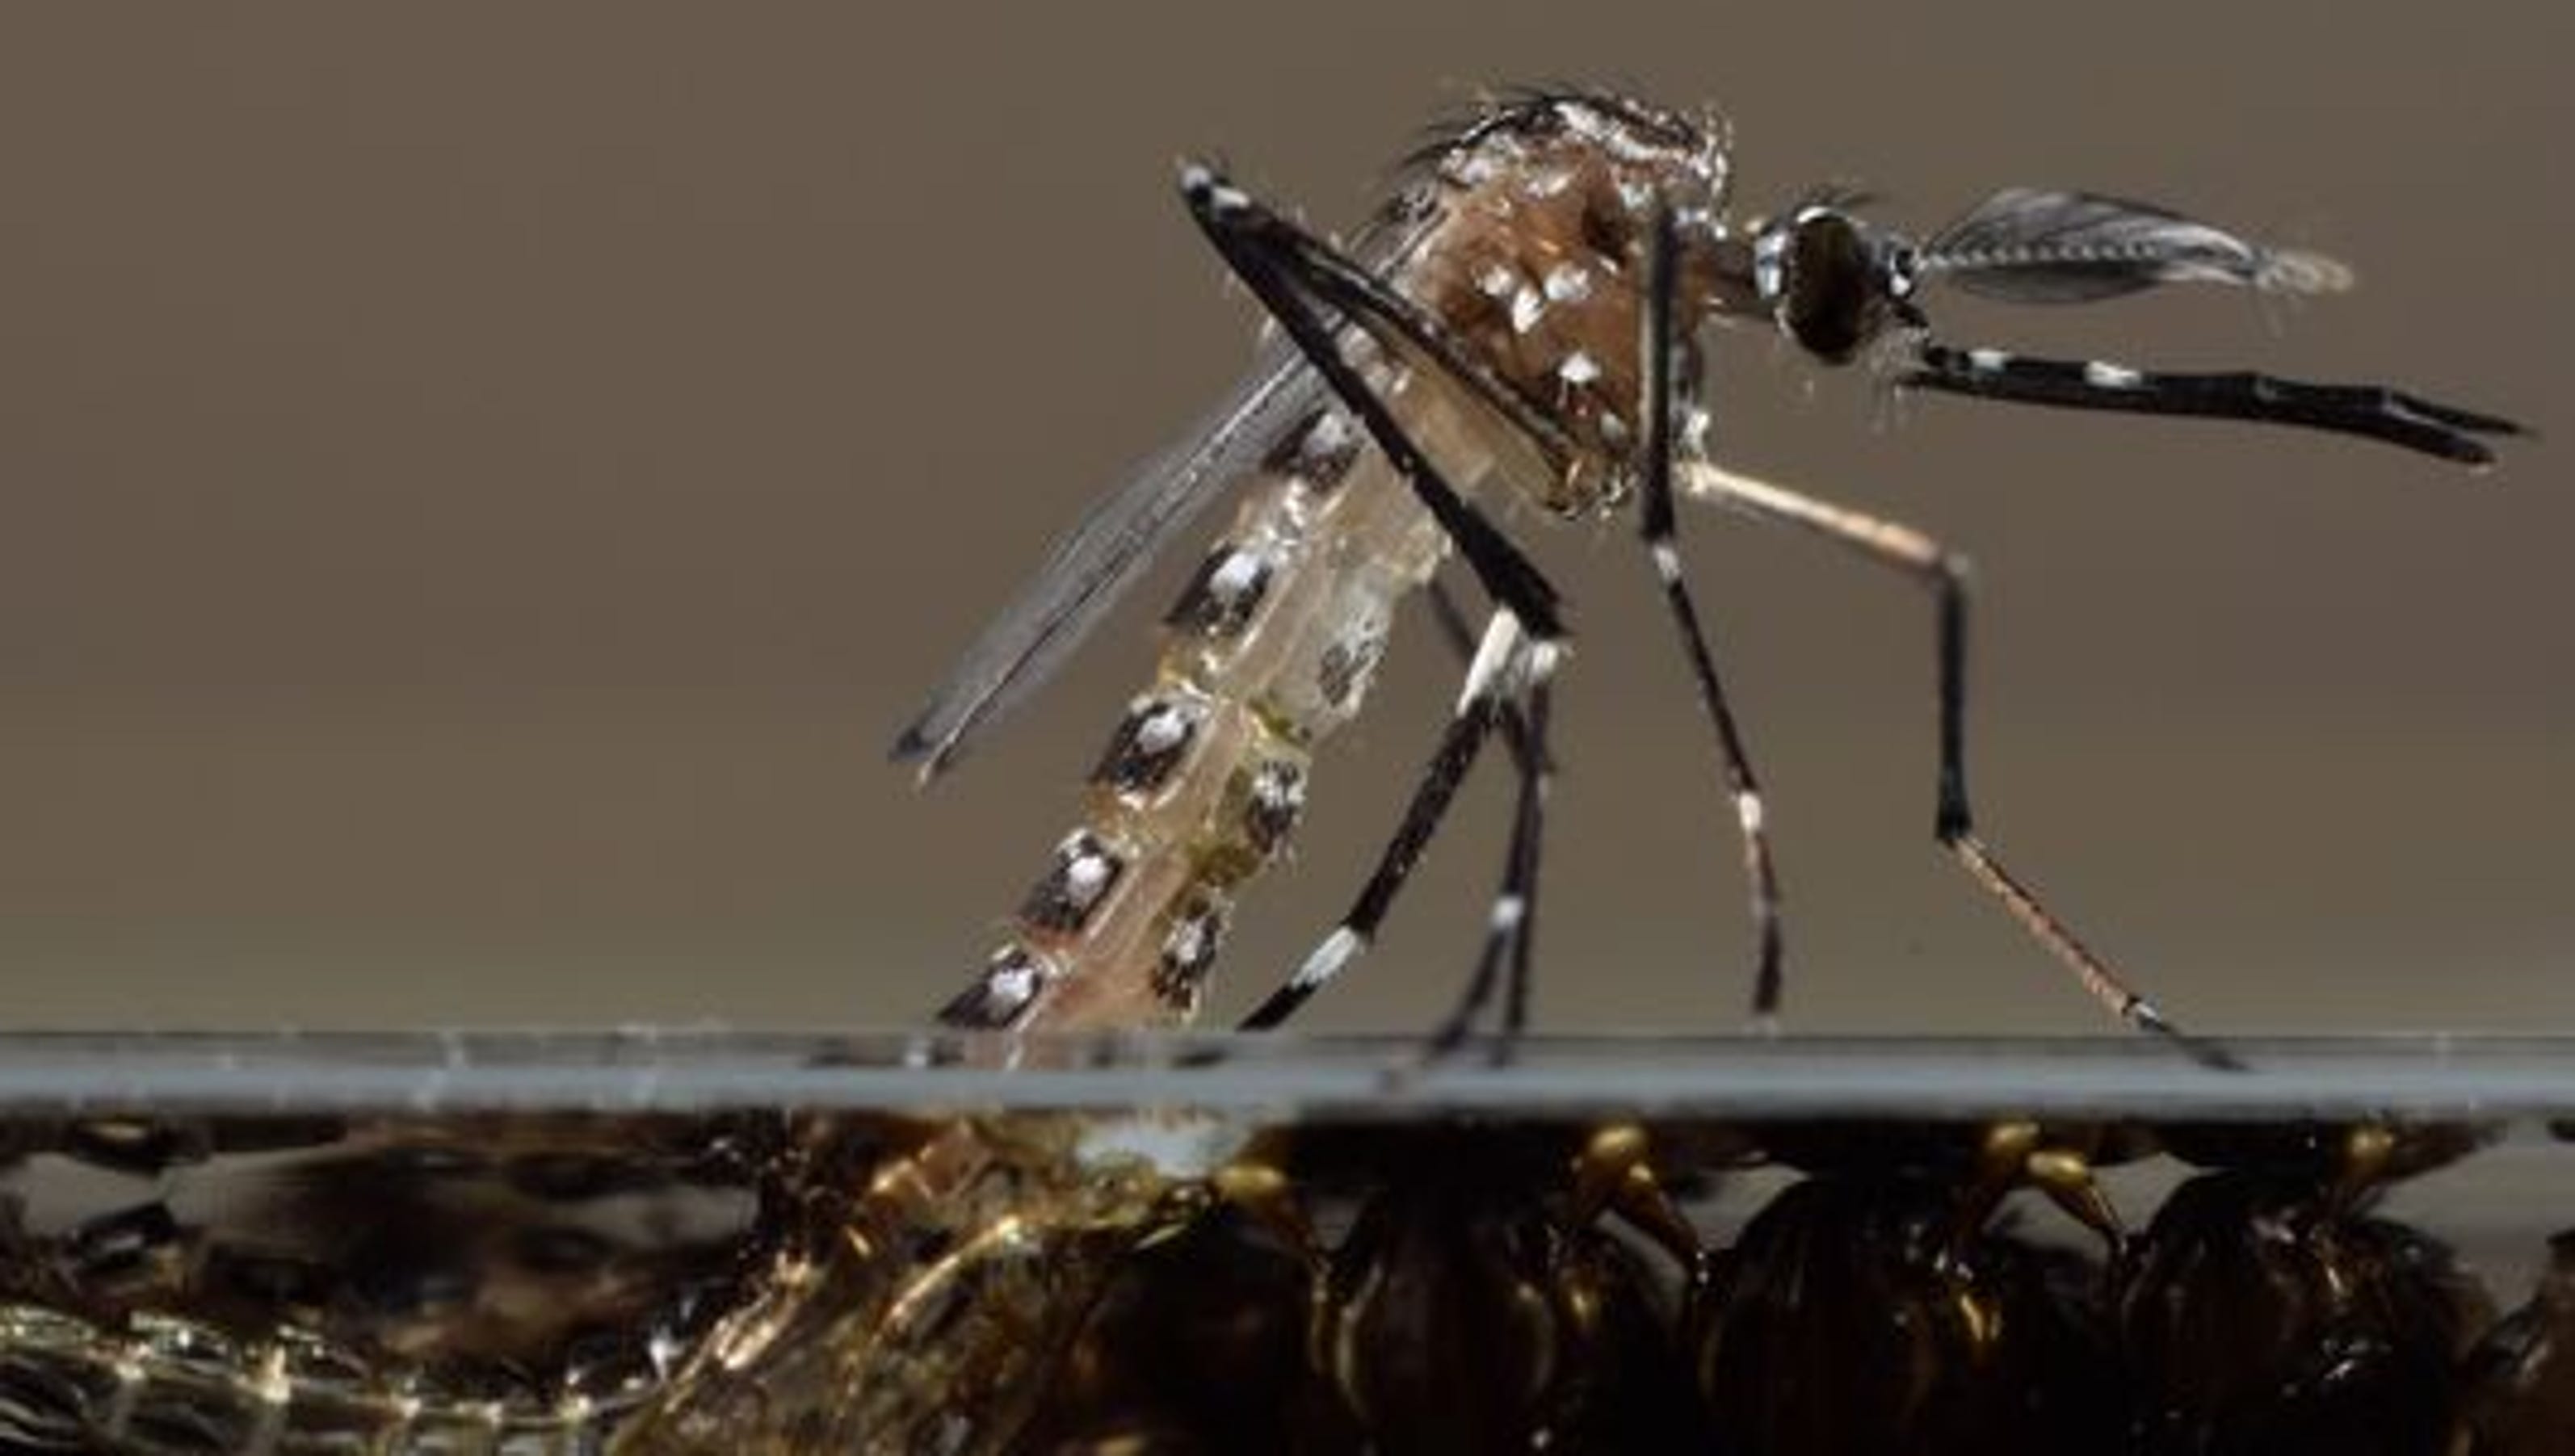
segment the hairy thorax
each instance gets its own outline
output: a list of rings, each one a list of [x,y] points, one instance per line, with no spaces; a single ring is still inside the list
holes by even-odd
[[[1503,382],[1568,436],[1575,458],[1551,462],[1543,480],[1511,475],[1510,483],[1551,513],[1570,517],[1611,507],[1620,499],[1638,428],[1642,259],[1657,203],[1685,219],[1715,219],[1727,177],[1720,127],[1622,101],[1574,96],[1507,107],[1424,157],[1426,176],[1394,205],[1428,212],[1433,219],[1399,269],[1412,295]],[[1695,374],[1695,351],[1685,347],[1684,377]]]

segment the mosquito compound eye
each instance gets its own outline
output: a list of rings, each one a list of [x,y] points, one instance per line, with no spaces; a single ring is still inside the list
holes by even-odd
[[[1884,314],[1875,247],[1856,223],[1845,214],[1819,207],[1801,210],[1786,227],[1779,251],[1779,273],[1774,307],[1781,326],[1807,350],[1830,363],[1844,363],[1875,331]]]

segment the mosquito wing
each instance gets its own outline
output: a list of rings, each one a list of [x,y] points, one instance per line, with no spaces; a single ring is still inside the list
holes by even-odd
[[[1921,276],[1945,278],[1972,293],[2025,304],[2087,302],[2177,282],[2215,282],[2271,292],[2312,293],[2339,291],[2352,283],[2349,268],[2321,255],[2266,247],[2156,206],[2091,194],[2014,188],[1998,192],[1923,245],[1914,263]]]
[[[945,769],[983,731],[1002,721],[1045,683],[1142,576],[1159,552],[1234,483],[1251,475],[1291,430],[1331,402],[1329,386],[1284,337],[1265,344],[1246,380],[1183,441],[1146,461],[1118,488],[1094,503],[1017,596],[970,647],[891,749],[896,761],[918,761],[925,781]],[[1426,218],[1391,207],[1356,234],[1350,247],[1360,269],[1396,269],[1427,232]]]
[[[1264,349],[1248,379],[1183,442],[1142,464],[1122,486],[1100,499],[1056,546],[1040,570],[963,656],[892,749],[896,760],[919,760],[925,780],[945,768],[978,732],[1004,718],[1048,679],[1137,580],[1163,545],[1185,529],[1227,485],[1251,472],[1287,429],[1323,403],[1323,386],[1285,342]]]

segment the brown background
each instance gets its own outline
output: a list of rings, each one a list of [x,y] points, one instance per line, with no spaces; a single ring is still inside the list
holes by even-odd
[[[2362,291],[2293,311],[2202,293],[2051,314],[1952,305],[1942,317],[1971,340],[2400,383],[2558,426],[2569,342],[2568,13],[2560,6],[2245,6],[1517,5],[1002,8],[771,5],[8,7],[0,16],[0,942],[10,1024],[900,1020],[946,994],[1069,818],[1078,774],[1150,659],[1140,606],[1005,737],[928,795],[880,758],[917,697],[1088,497],[1206,404],[1246,359],[1251,320],[1169,195],[1174,161],[1207,150],[1326,226],[1355,222],[1415,128],[1494,82],[1598,80],[1732,114],[1749,207],[1834,179],[1883,189],[1886,215],[1925,228],[2005,182],[2126,191],[2354,261]],[[2206,1027],[2563,1027],[2575,1020],[2574,495],[2544,438],[2479,480],[2405,454],[2291,433],[2052,415],[1928,399],[1897,411],[1746,336],[1718,366],[1732,458],[1925,525],[1980,563],[1976,766],[1987,826],[2073,919]],[[1816,1029],[2091,1028],[2095,1015],[1930,846],[1927,613],[1911,591],[1805,543],[1698,516],[1687,540],[1772,797],[1792,916],[1792,1025]],[[1550,1024],[1721,1028],[1740,1015],[1744,954],[1732,834],[1626,522],[1541,533],[1579,612],[1546,918],[1541,1013]],[[1231,1010],[1326,925],[1385,827],[1442,710],[1449,672],[1411,622],[1374,711],[1327,754],[1301,859],[1247,910],[1220,995]],[[1417,1025],[1461,969],[1500,845],[1495,779],[1322,1025]]]

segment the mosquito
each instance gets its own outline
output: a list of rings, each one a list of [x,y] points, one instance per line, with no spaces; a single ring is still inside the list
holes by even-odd
[[[1185,167],[1180,190],[1194,220],[1278,332],[1250,375],[1194,433],[1094,506],[952,671],[893,748],[929,781],[1031,696],[1170,543],[1219,495],[1240,491],[1244,504],[1171,613],[1153,686],[1133,701],[1092,772],[1085,814],[1021,904],[1012,936],[939,1016],[960,1027],[1018,1030],[1183,1021],[1194,1013],[1236,897],[1284,846],[1302,811],[1314,748],[1355,714],[1383,655],[1396,602],[1433,581],[1453,551],[1490,601],[1449,722],[1389,842],[1343,918],[1244,1024],[1275,1027],[1367,948],[1485,742],[1499,731],[1513,747],[1517,795],[1502,878],[1472,977],[1437,1041],[1459,1039],[1505,983],[1505,1037],[1523,1023],[1549,761],[1548,697],[1568,639],[1559,594],[1477,502],[1503,495],[1565,520],[1601,516],[1636,500],[1639,533],[1711,730],[1717,768],[1737,822],[1750,910],[1754,1014],[1774,1016],[1783,985],[1780,898],[1762,791],[1681,564],[1675,504],[1680,496],[1820,536],[1921,584],[1933,602],[1937,691],[1934,838],[2114,1016],[2216,1062],[2224,1052],[2184,1034],[2005,865],[1978,826],[1967,787],[1967,566],[1927,534],[1719,464],[1704,396],[1703,338],[1728,325],[1777,331],[1820,365],[1860,364],[1894,390],[2092,410],[2207,417],[2332,431],[2479,468],[2515,424],[2380,386],[2309,383],[2250,372],[2182,373],[1960,346],[1933,329],[1922,303],[1935,284],[2017,304],[2078,304],[2184,282],[2295,296],[2347,288],[2350,271],[2318,255],[2264,246],[2156,206],[2074,191],[2007,188],[1923,240],[1864,218],[1857,196],[1814,190],[1775,214],[1730,223],[1731,139],[1717,120],[1601,93],[1543,93],[1498,101],[1416,153],[1388,202],[1344,250],[1203,165]]]

